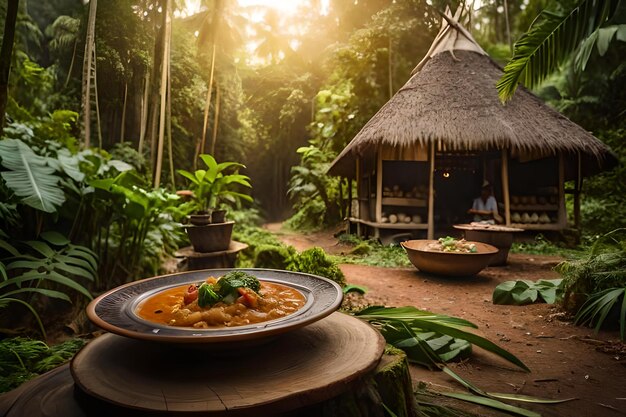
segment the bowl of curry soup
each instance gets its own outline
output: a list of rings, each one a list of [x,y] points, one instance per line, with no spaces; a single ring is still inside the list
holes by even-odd
[[[260,339],[299,328],[325,317],[337,309],[342,301],[342,290],[336,283],[325,278],[309,274],[286,271],[263,269],[215,269],[200,271],[193,271],[144,279],[115,288],[93,300],[87,308],[87,315],[93,323],[107,331],[123,336],[144,340],[186,344],[217,344]]]

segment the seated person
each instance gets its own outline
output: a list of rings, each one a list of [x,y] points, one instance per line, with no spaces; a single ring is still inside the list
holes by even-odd
[[[496,200],[493,194],[492,186],[486,181],[485,181],[481,190],[481,195],[473,201],[472,208],[468,210],[468,213],[474,215],[473,221],[491,224],[495,224],[496,222],[501,222],[501,217],[498,213],[498,209]]]

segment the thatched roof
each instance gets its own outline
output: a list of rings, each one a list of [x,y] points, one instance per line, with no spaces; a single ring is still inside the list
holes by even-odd
[[[354,177],[356,156],[373,155],[381,144],[402,147],[426,146],[434,142],[448,150],[486,150],[509,149],[513,155],[572,153],[582,153],[584,175],[589,175],[614,164],[616,160],[609,148],[585,130],[545,104],[538,98],[523,87],[519,88],[513,98],[504,105],[500,102],[495,86],[503,70],[481,49],[468,32],[449,16],[446,21],[427,55],[416,68],[416,72],[402,88],[376,113],[333,162],[329,170],[329,174]]]

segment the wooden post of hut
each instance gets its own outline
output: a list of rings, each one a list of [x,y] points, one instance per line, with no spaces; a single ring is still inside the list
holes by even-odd
[[[508,160],[508,153],[506,149],[502,149],[502,161],[501,168],[502,188],[504,203],[505,225],[510,227],[511,223],[510,206],[509,183]]]

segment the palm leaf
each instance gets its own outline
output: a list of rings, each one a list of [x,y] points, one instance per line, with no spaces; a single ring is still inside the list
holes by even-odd
[[[47,165],[46,158],[36,155],[28,145],[17,139],[5,139],[0,142],[0,156],[3,166],[10,171],[0,173],[6,184],[17,196],[21,198],[21,202],[38,210],[50,213],[54,213],[65,201],[65,195],[63,191],[58,185],[60,178],[55,174],[55,169]]]
[[[525,409],[507,404],[492,398],[464,393],[440,392],[440,394],[444,396],[478,404],[505,411],[509,413],[527,417],[541,417],[541,414]]]
[[[39,293],[51,298],[55,298],[65,300],[63,301],[71,302],[70,298],[64,293],[59,291],[39,288],[33,288],[30,287],[26,288],[21,288],[16,290],[10,291],[2,295],[2,298],[6,298],[13,295],[21,293]]]
[[[414,331],[402,321],[391,320],[390,324],[398,328],[403,328],[416,347],[422,352],[420,356],[429,363],[428,367],[436,367],[457,381],[463,386],[476,394],[471,396],[475,398],[477,403],[480,401],[480,403],[494,408],[506,410],[524,416],[537,416],[533,412],[503,403],[497,400],[498,398],[525,402],[549,404],[565,402],[574,399],[570,398],[561,400],[556,400],[540,398],[522,395],[510,394],[489,393],[481,389],[457,374],[449,368],[442,362],[437,354],[426,341],[420,339]],[[468,394],[460,394],[464,396]]]
[[[575,324],[583,325],[588,323],[592,325],[595,323],[595,333],[599,331],[614,305],[615,305],[621,297],[622,301],[619,315],[620,331],[620,336],[623,341],[625,339],[626,323],[626,288],[610,288],[591,295],[581,307],[575,318]]]
[[[436,314],[411,307],[389,308],[376,306],[367,308],[355,314],[359,318],[366,320],[373,324],[380,324],[387,325],[401,322],[403,327],[411,330],[403,338],[396,334],[392,336],[392,340],[410,339],[413,334],[428,331],[435,332],[441,335],[446,335],[458,339],[464,340],[495,354],[521,368],[530,372],[528,367],[516,356],[487,339],[472,333],[462,330],[461,327],[477,327],[473,323],[459,318]],[[385,325],[381,328],[386,339]],[[405,345],[410,342],[405,341],[401,344]],[[397,326],[393,326],[393,330],[397,330]],[[422,364],[421,359],[415,359]]]
[[[504,102],[510,99],[514,94],[520,81],[530,88],[534,87],[548,75],[558,68],[579,46],[583,40],[589,37],[615,14],[619,0],[582,0],[575,7],[562,13],[556,13],[544,10],[535,20],[528,31],[515,44],[514,56],[507,64],[504,69],[504,73],[496,85],[500,99]]]
[[[8,303],[15,302],[23,305],[32,313],[36,320],[38,324],[44,339],[46,339],[46,332],[40,317],[36,311],[31,305],[24,301],[16,298],[6,297],[8,298],[0,298],[0,308],[5,307]]]

